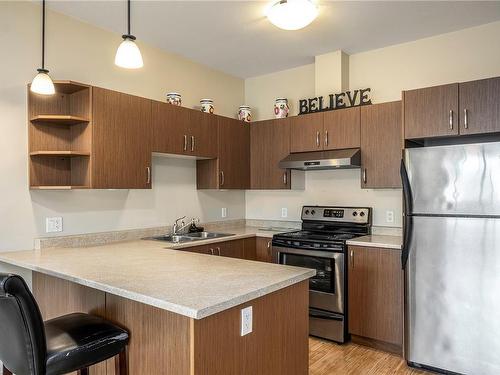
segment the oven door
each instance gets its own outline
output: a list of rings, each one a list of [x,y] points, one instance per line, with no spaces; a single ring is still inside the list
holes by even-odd
[[[344,257],[344,252],[324,251],[273,246],[279,264],[316,269],[316,276],[309,279],[309,284],[310,290],[309,294],[310,298],[310,307],[329,311],[344,314],[344,291],[345,282],[344,277],[345,272]]]

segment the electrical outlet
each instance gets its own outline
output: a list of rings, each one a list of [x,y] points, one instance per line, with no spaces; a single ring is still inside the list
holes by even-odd
[[[63,222],[62,217],[47,217],[46,220],[46,233],[61,232],[63,231]]]
[[[227,208],[223,207],[221,211],[221,216],[222,218],[226,218],[227,216]]]
[[[389,210],[387,211],[386,212],[386,222],[389,223],[394,223],[394,211],[390,210]]]
[[[252,332],[253,314],[252,309],[252,305],[241,310],[241,336],[247,335],[248,334]]]
[[[286,218],[288,216],[287,209],[288,208],[282,208],[281,211],[281,216],[282,218]]]

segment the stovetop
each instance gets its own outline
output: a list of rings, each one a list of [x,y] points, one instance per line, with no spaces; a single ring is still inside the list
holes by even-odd
[[[291,232],[279,234],[275,236],[285,239],[300,240],[309,240],[332,241],[345,241],[360,236],[360,234],[348,233],[335,233],[329,232],[329,233],[309,231],[307,230],[302,230]]]

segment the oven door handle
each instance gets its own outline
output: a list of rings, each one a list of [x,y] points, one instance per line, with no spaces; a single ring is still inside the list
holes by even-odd
[[[280,247],[274,245],[273,248],[278,254],[286,254],[299,255],[311,257],[318,257],[332,259],[336,259],[344,255],[343,253],[337,252],[323,251],[313,250],[307,250],[285,247]]]
[[[310,311],[309,314],[310,317],[318,319],[330,320],[341,321],[343,320],[343,317],[339,315],[334,314],[320,313],[315,313]]]

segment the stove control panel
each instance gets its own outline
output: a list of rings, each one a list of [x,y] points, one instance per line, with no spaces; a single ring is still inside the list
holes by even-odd
[[[318,206],[303,206],[301,220],[318,221],[347,222],[351,223],[368,224],[370,221],[371,208],[365,207],[340,207]]]

